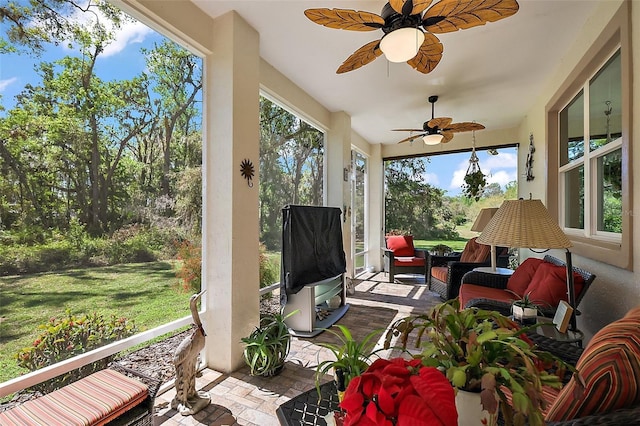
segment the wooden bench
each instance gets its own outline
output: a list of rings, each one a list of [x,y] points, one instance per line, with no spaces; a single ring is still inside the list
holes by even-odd
[[[160,381],[121,366],[113,366],[108,369],[101,370],[50,393],[0,413],[0,426],[54,426],[149,425],[153,425],[153,407],[154,399],[160,385]]]

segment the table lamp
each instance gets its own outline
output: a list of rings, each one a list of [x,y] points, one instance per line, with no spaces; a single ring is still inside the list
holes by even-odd
[[[494,246],[501,246],[513,248],[548,249],[566,249],[567,286],[568,301],[573,310],[570,322],[572,331],[576,329],[575,307],[575,295],[574,280],[571,257],[571,252],[567,249],[573,245],[539,199],[520,200],[505,200],[501,206],[483,230],[477,241],[482,244],[490,245],[492,249],[492,265],[495,265],[495,255]]]
[[[497,206],[492,208],[487,208],[481,209],[472,226],[469,230],[476,232],[482,232],[486,226],[490,221],[497,211],[498,210]],[[491,272],[496,273],[496,245],[490,245],[491,251]]]

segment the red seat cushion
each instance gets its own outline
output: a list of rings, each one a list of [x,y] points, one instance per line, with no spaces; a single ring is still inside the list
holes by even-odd
[[[424,258],[414,257],[394,257],[394,265],[402,267],[403,266],[425,266],[425,260]]]
[[[566,277],[567,270],[565,266],[556,265],[549,262],[541,262],[531,280],[531,282],[525,291],[533,302],[543,307],[558,307],[560,300],[568,301]],[[574,280],[575,294],[579,295],[584,285],[584,281],[581,275],[574,273]]]
[[[470,262],[477,263],[484,262],[489,259],[490,255],[490,246],[478,243],[475,236],[467,242],[463,251],[460,258],[460,262]]]
[[[465,283],[461,285],[459,293],[460,305],[463,309],[469,301],[478,298],[486,298],[494,300],[507,302],[509,303],[519,298],[508,290],[499,289],[478,285]]]
[[[580,392],[580,387],[574,378],[563,388],[546,415],[546,421],[560,421],[579,418],[595,414],[607,413],[618,409],[636,406],[640,403],[640,305],[627,313],[625,317],[606,326],[595,334],[582,354],[576,366],[585,385],[584,392]]]
[[[415,250],[413,242],[413,236],[386,236],[386,245],[388,249],[392,250],[395,257],[401,256],[410,257],[415,255]]]
[[[526,259],[524,262],[517,267],[507,283],[507,289],[522,297],[526,294],[526,291],[538,267],[544,260],[531,257]]]
[[[106,369],[98,372],[41,397],[0,413],[0,426],[49,426],[53,425],[76,426],[103,425],[114,419],[144,401],[148,395],[148,387],[142,383],[113,370]]]
[[[431,276],[437,279],[442,282],[447,282],[448,276],[448,267],[444,266],[432,266],[431,269]]]

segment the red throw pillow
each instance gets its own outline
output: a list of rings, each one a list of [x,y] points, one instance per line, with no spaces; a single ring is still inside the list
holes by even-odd
[[[538,267],[544,260],[541,259],[530,257],[517,267],[507,283],[507,289],[521,297],[524,296]]]
[[[413,236],[386,236],[386,242],[387,248],[393,251],[395,257],[410,257],[415,255],[415,251],[413,241]]]
[[[479,263],[484,262],[488,259],[490,259],[490,246],[482,244],[476,241],[478,237],[474,237],[468,240],[462,253],[460,259],[461,262]]]
[[[542,262],[538,267],[530,283],[525,292],[529,294],[529,298],[535,303],[543,307],[558,307],[560,300],[567,301],[566,267],[553,264],[549,262]],[[580,294],[584,285],[584,281],[581,275],[574,273],[574,286],[576,296]]]

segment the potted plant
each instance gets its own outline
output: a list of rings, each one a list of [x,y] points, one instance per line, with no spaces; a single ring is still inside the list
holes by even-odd
[[[273,376],[279,373],[284,366],[285,359],[289,352],[291,336],[284,320],[298,311],[292,312],[285,316],[281,312],[277,313],[270,313],[261,317],[259,326],[247,337],[242,338],[241,341],[245,344],[244,355],[245,361],[250,368],[250,374],[254,376]]]
[[[333,325],[341,331],[339,333],[329,329],[324,330],[334,335],[338,339],[339,343],[318,343],[318,345],[331,351],[334,359],[320,362],[316,368],[315,381],[318,392],[320,395],[320,381],[324,375],[333,370],[336,383],[336,387],[340,395],[344,392],[349,383],[354,377],[359,376],[368,368],[371,363],[371,357],[384,348],[373,350],[378,340],[372,340],[377,336],[382,334],[382,330],[375,330],[368,334],[360,341],[354,340],[351,332],[346,326],[340,325]]]
[[[512,303],[512,314],[514,319],[524,325],[536,324],[537,320],[538,310],[538,306],[530,300],[528,292],[521,299],[517,300]]]
[[[430,249],[430,251],[436,255],[440,256],[444,256],[444,255],[452,252],[452,248],[444,244],[437,244]]]
[[[474,172],[468,173],[464,176],[464,183],[462,186],[462,193],[469,199],[473,198],[476,202],[480,199],[482,192],[486,185],[486,176],[479,170]]]
[[[389,347],[393,337],[399,337],[402,347],[406,348],[409,336],[416,332],[416,347],[422,347],[422,352],[413,356],[420,359],[423,365],[436,367],[443,372],[457,391],[456,399],[460,419],[464,419],[465,411],[460,407],[462,397],[474,396],[488,414],[487,424],[496,421],[499,404],[507,425],[527,419],[530,425],[545,424],[541,411],[543,386],[560,387],[561,383],[557,376],[537,367],[552,362],[562,363],[549,353],[536,350],[524,335],[526,328],[519,328],[515,322],[497,312],[471,308],[460,310],[458,299],[452,299],[433,308],[430,313],[401,319],[392,325],[385,338],[385,347]],[[506,390],[511,393],[512,406],[508,402]],[[477,420],[480,413],[472,415]],[[460,424],[467,424],[462,420]]]

